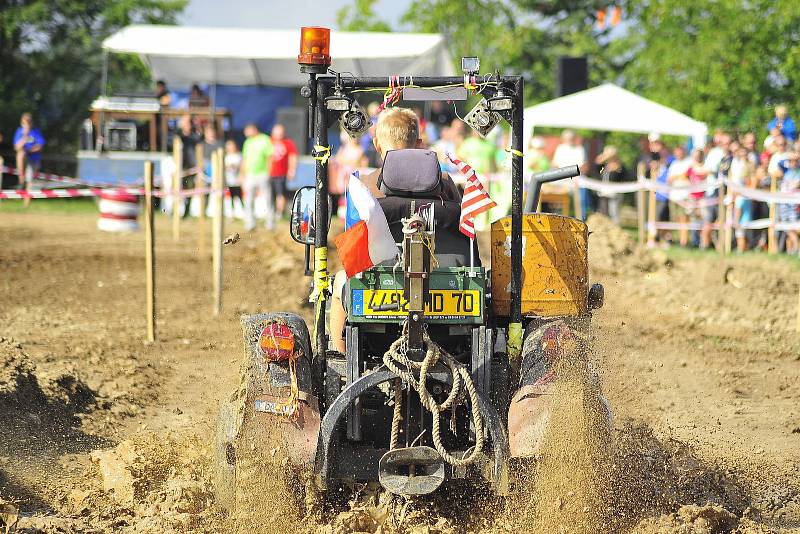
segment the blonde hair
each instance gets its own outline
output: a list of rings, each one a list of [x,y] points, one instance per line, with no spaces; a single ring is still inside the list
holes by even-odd
[[[419,137],[419,121],[416,114],[412,110],[405,108],[389,108],[381,113],[378,119],[375,135],[380,147],[384,151],[411,148],[416,147]]]

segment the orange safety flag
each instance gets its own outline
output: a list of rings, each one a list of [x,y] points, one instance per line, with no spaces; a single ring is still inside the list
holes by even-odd
[[[621,7],[615,5],[612,9],[610,23],[612,27],[616,26],[620,23],[621,19]]]
[[[597,24],[600,29],[602,29],[605,27],[606,13],[605,9],[599,9],[596,14]]]

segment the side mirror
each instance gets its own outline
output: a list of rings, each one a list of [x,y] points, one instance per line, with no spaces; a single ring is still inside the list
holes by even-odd
[[[315,187],[307,186],[297,190],[293,198],[290,225],[290,232],[292,239],[299,243],[306,245],[314,245],[315,241],[316,226],[315,207]]]

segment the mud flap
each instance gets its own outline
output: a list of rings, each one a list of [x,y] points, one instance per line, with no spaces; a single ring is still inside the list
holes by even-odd
[[[379,463],[379,481],[383,487],[393,494],[406,495],[424,495],[429,494],[438,489],[445,479],[445,467],[443,459],[435,449],[425,446],[416,446],[391,450],[384,454]]]

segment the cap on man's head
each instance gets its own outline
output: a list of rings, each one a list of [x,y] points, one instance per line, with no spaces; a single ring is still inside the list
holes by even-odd
[[[651,142],[656,142],[661,140],[661,136],[660,133],[655,132],[651,132],[648,136],[648,141]]]

